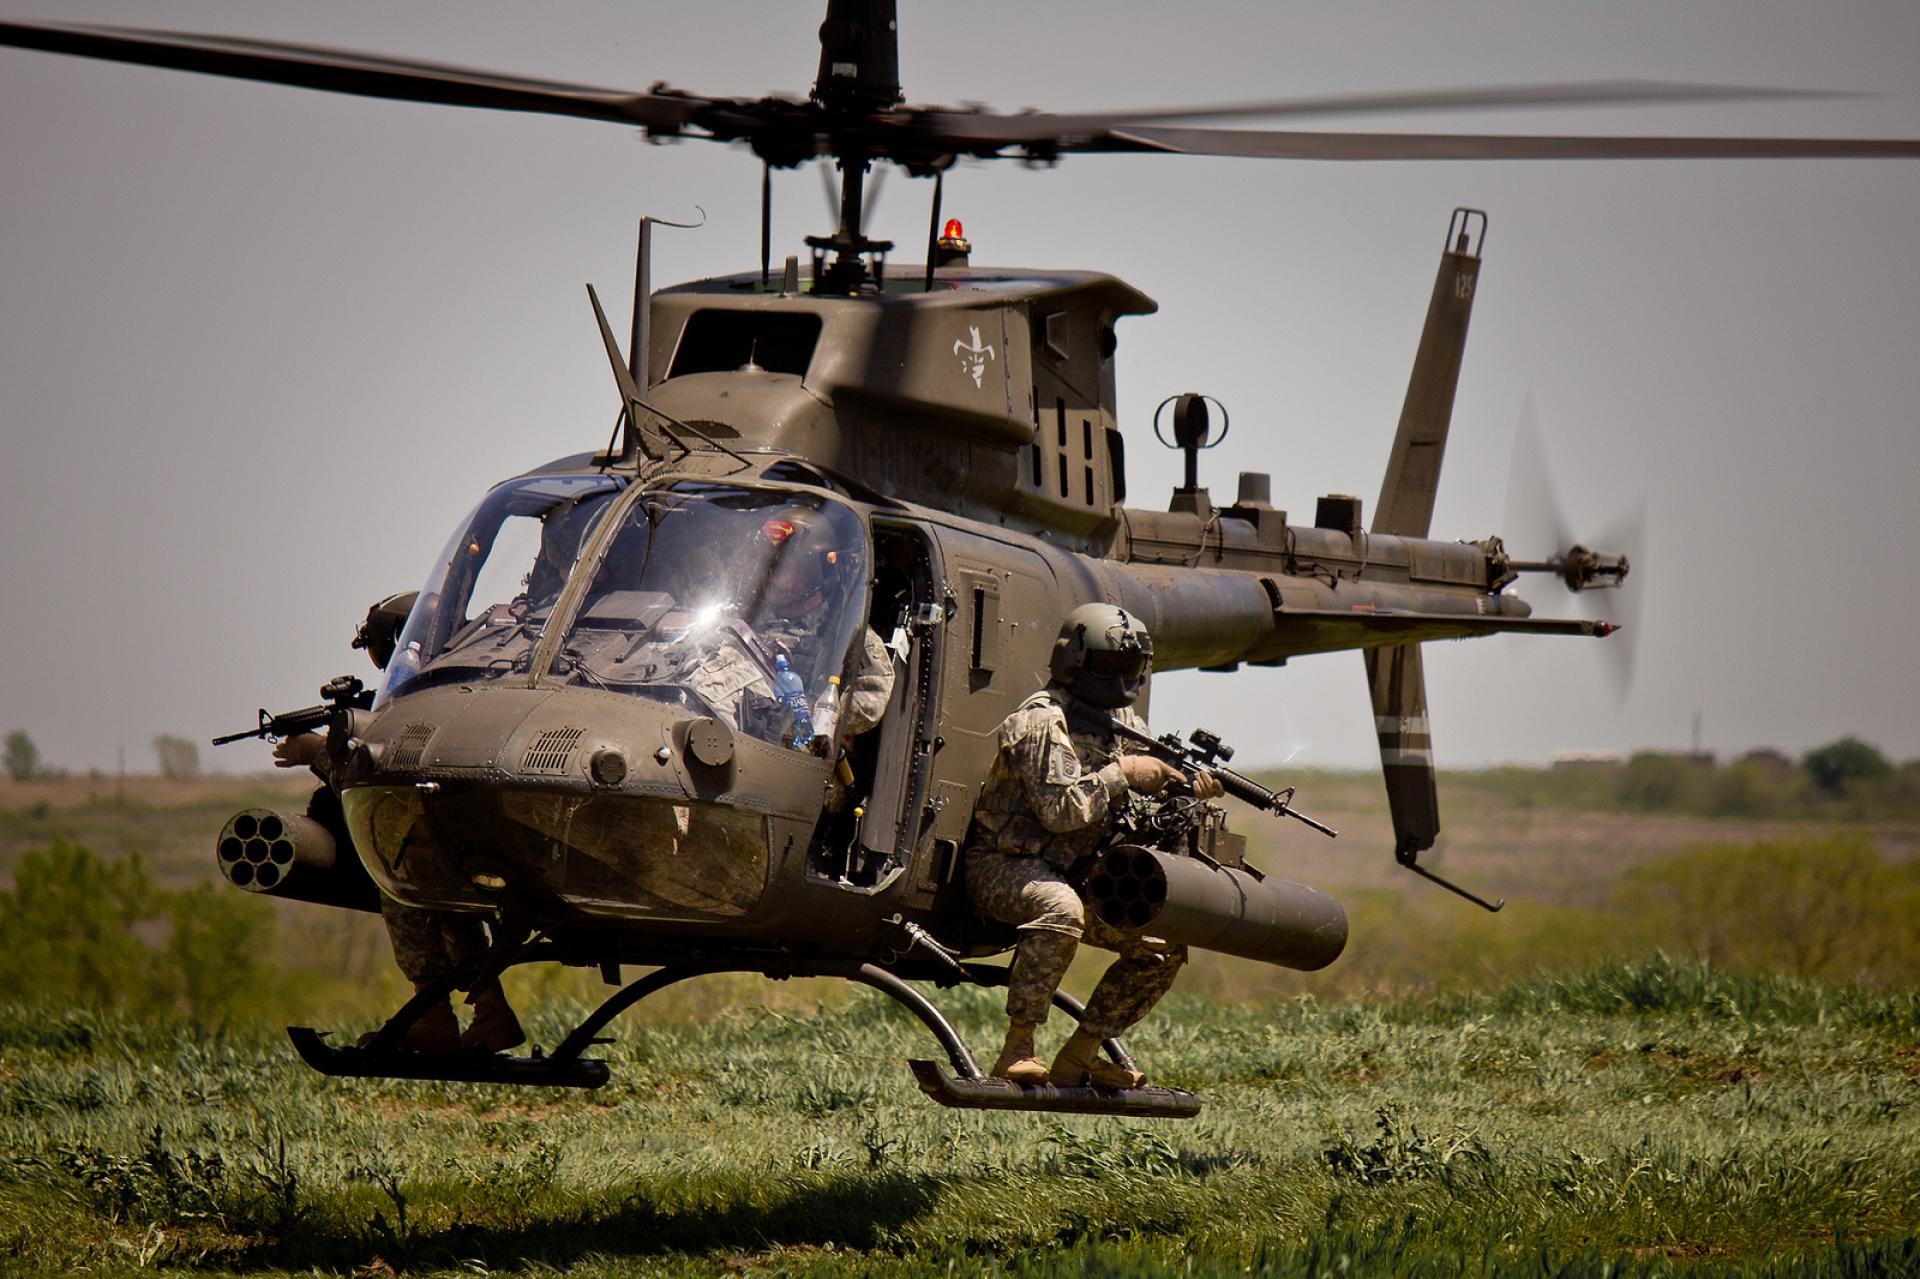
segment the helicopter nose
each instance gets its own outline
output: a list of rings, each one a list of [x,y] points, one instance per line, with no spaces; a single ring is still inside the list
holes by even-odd
[[[756,907],[767,885],[771,821],[783,812],[801,818],[810,794],[816,810],[826,761],[749,739],[722,722],[680,706],[591,690],[435,689],[394,702],[365,734],[364,755],[343,780],[342,799],[355,847],[383,892],[404,903],[433,908],[495,911],[508,903],[542,917],[575,914],[612,918],[716,919],[741,916]]]

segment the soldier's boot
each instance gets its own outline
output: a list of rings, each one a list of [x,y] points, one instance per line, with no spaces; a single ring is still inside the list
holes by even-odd
[[[496,977],[473,991],[469,998],[474,1010],[473,1021],[459,1038],[458,1045],[462,1051],[497,1053],[518,1046],[526,1041],[526,1036]]]
[[[1048,1078],[1048,1068],[1038,1059],[1035,1047],[1036,1022],[1015,1020],[1010,1022],[1005,1044],[990,1073],[994,1077],[1007,1079],[1023,1085],[1043,1084]]]
[[[399,1050],[424,1053],[453,1053],[459,1048],[461,1041],[460,1031],[450,998],[444,996],[440,1001],[427,1007],[402,1034],[396,1045]],[[362,1034],[355,1046],[364,1048],[370,1045],[379,1031]]]
[[[1128,1069],[1106,1061],[1098,1056],[1102,1041],[1098,1036],[1083,1029],[1077,1029],[1055,1058],[1048,1078],[1051,1083],[1062,1086],[1078,1086],[1091,1085],[1110,1088],[1133,1088],[1141,1086],[1145,1081],[1144,1072]]]

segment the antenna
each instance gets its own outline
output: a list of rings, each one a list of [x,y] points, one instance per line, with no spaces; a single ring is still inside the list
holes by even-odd
[[[636,277],[627,366],[631,380],[638,387],[645,388],[648,384],[646,365],[650,345],[651,257],[652,227],[658,225],[682,229],[696,229],[706,222],[704,207],[695,205],[701,220],[695,223],[683,223],[647,216],[640,218],[636,259]],[[634,440],[630,428],[623,450],[623,458],[632,458]]]
[[[1156,408],[1153,421],[1155,436],[1164,446],[1182,451],[1184,458],[1184,483],[1175,493],[1176,509],[1195,509],[1203,503],[1205,491],[1198,484],[1198,451],[1215,447],[1225,439],[1230,429],[1230,417],[1224,405],[1212,397],[1197,393],[1186,393],[1164,399]],[[1160,418],[1169,405],[1173,406],[1172,421],[1173,437],[1170,441],[1161,430]],[[1217,436],[1212,431],[1208,403],[1220,408],[1222,424]],[[1183,508],[1180,504],[1183,497],[1188,504]]]

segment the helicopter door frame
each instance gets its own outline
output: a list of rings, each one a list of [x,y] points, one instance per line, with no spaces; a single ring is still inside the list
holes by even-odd
[[[911,863],[925,822],[931,765],[940,742],[933,723],[938,710],[945,626],[954,614],[956,601],[942,571],[938,539],[928,523],[908,518],[875,515],[870,522],[875,542],[883,531],[914,537],[920,550],[904,624],[908,646],[904,668],[897,671],[894,694],[881,721],[872,791],[855,839],[860,848],[891,863],[888,871],[874,887],[873,892],[893,882]]]

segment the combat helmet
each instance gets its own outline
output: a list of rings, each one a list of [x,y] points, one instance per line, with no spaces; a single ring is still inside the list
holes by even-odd
[[[1142,623],[1117,605],[1092,603],[1079,606],[1067,615],[1054,645],[1050,662],[1052,679],[1081,701],[1107,710],[1135,704],[1151,671],[1152,639]]]

